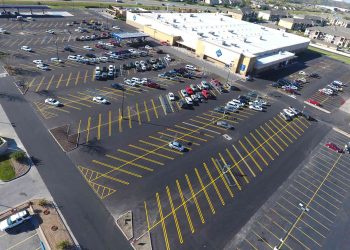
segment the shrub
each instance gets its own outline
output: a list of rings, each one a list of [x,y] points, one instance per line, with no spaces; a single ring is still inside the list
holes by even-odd
[[[50,203],[45,199],[40,199],[38,203],[40,207],[41,206],[44,207],[48,205]]]
[[[11,153],[10,157],[15,160],[17,161],[21,161],[21,160],[25,159],[26,155],[26,153],[22,151],[17,151],[12,153]]]
[[[70,248],[71,246],[68,240],[64,240],[62,241],[57,244],[57,248],[62,250],[66,250]]]

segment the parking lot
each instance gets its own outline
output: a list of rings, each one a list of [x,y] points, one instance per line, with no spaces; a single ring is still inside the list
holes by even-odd
[[[12,249],[17,250],[21,249],[36,250],[41,249],[39,236],[34,225],[35,223],[32,221],[36,219],[32,217],[32,219],[22,224],[21,225],[9,230],[8,232],[0,232],[0,243],[1,249],[5,249],[8,250]]]
[[[272,249],[281,244],[280,239],[283,239],[283,249],[311,249],[322,248],[327,240],[327,237],[334,228],[337,217],[342,215],[339,212],[349,191],[349,183],[347,177],[349,174],[349,154],[341,154],[326,147],[325,144],[329,142],[333,142],[341,147],[349,142],[349,138],[332,130],[319,145],[308,161],[300,169],[297,174],[295,174],[286,188],[280,191],[279,195],[265,206],[263,215],[256,218],[255,222],[251,227],[245,238],[238,247],[240,249]],[[303,211],[301,205],[309,210]]]
[[[80,21],[84,19],[88,22],[92,19],[106,25],[106,19],[91,11],[88,17],[76,10],[73,16],[61,18],[39,19],[28,22],[7,21],[1,26],[11,33],[1,37],[0,49],[12,53],[5,63],[17,67],[17,85],[42,122],[74,163],[82,176],[81,181],[86,182],[116,218],[127,210],[133,210],[134,236],[138,237],[146,232],[151,233],[153,246],[157,249],[171,249],[209,247],[224,245],[232,236],[232,231],[238,231],[262,203],[294,169],[302,158],[294,157],[314,146],[316,134],[323,134],[325,125],[309,118],[301,112],[288,120],[283,110],[292,106],[301,111],[306,110],[313,115],[313,108],[304,107],[303,101],[309,98],[319,101],[324,109],[333,112],[348,98],[348,88],[333,97],[319,96],[318,90],[334,80],[347,81],[349,74],[348,67],[323,57],[312,60],[302,67],[298,64],[292,65],[283,76],[269,72],[250,81],[234,83],[234,88],[226,84],[226,76],[219,76],[203,68],[193,71],[194,76],[190,78],[179,76],[164,77],[163,73],[186,68],[189,63],[175,53],[157,53],[165,47],[150,38],[147,43],[133,44],[126,41],[115,47],[105,45],[105,49],[96,47],[99,41],[115,41],[111,38],[91,41],[76,41],[77,37],[116,31],[111,28],[107,31],[94,31]],[[327,175],[332,161],[345,162],[346,155],[336,160],[335,155],[319,145],[321,154],[317,154],[320,161],[325,161],[323,170],[316,171],[311,167],[297,181],[298,187],[283,195],[279,203],[290,210],[279,210],[282,206],[272,208],[281,215],[267,214],[272,220],[279,219],[277,228],[271,229],[267,217],[260,221],[239,248],[264,248],[278,244],[278,239],[299,214],[292,198],[299,190],[308,195],[303,201],[307,204],[307,199],[317,193],[312,205],[317,207],[322,205],[329,210],[319,211],[317,219],[321,224],[315,224],[315,214],[306,222],[316,231],[303,233],[296,227],[285,243],[285,247],[298,248],[296,244],[312,249],[321,245],[320,239],[326,236],[331,217],[325,212],[336,213],[317,189],[320,180]],[[146,56],[137,56],[100,62],[92,65],[67,59],[71,55],[84,55],[91,53],[98,57],[107,56],[106,52],[125,50],[145,51],[146,44],[152,47]],[[281,78],[296,79],[302,69],[306,74],[317,73],[321,78],[310,78],[295,98],[280,89],[272,88],[271,83]],[[183,91],[191,85],[201,85],[202,80],[209,83],[208,96],[182,108]],[[148,61],[155,59],[166,68],[138,71],[135,62]],[[96,65],[102,69],[111,65],[116,69],[112,78],[96,80]],[[240,101],[240,96],[249,97],[245,106],[234,108],[230,111],[224,106],[234,98]],[[108,20],[108,27],[118,26],[122,32],[136,32],[120,20]],[[146,78],[155,85],[132,85],[125,82],[135,77],[141,79]],[[338,184],[330,192],[340,202],[342,191],[335,188],[347,188]],[[50,70],[41,70],[32,60],[43,60]],[[186,149],[178,151],[168,145],[173,142],[178,142]],[[62,105],[49,105],[45,102],[49,97],[58,100]],[[109,104],[101,104],[92,100],[97,97],[105,98]],[[81,26],[89,30],[89,34],[74,31]],[[215,234],[215,241],[208,243],[207,233]],[[21,46],[30,46],[34,52],[21,51]],[[214,231],[219,225],[223,224],[222,235]],[[64,62],[55,64],[51,62],[50,58],[58,58]],[[54,136],[57,127],[64,131],[60,136]],[[175,94],[176,100],[170,100],[169,91]],[[342,138],[335,134],[332,138],[340,142]],[[64,147],[67,140],[75,147]],[[28,241],[36,238],[35,234],[27,236]],[[280,166],[284,164],[290,168],[283,171]],[[213,79],[220,81],[222,85],[215,85]],[[227,127],[219,126],[217,122],[223,122]],[[94,50],[87,50],[82,46],[89,46]],[[74,21],[78,23],[71,26],[66,25]],[[256,240],[254,232],[262,237]],[[66,45],[75,52],[65,50]],[[121,88],[112,87],[117,82]],[[51,28],[56,34],[47,33]],[[269,103],[259,105],[263,100]],[[303,221],[310,215],[306,213]],[[300,243],[293,242],[296,237]]]

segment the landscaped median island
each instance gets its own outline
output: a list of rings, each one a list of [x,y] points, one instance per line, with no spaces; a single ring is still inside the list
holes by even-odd
[[[327,56],[331,58],[342,62],[350,65],[350,57],[345,56],[334,53],[329,51],[314,47],[310,46],[309,45],[308,50],[319,53],[323,55]]]
[[[26,153],[22,151],[8,152],[7,144],[6,140],[0,137],[0,180],[3,181],[10,181],[24,174],[28,171],[30,167],[30,163],[28,157],[27,159]]]

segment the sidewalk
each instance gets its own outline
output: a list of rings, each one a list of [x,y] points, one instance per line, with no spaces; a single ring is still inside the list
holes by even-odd
[[[37,199],[44,198],[52,200],[51,196],[40,176],[35,166],[32,166],[28,173],[21,177],[15,180],[8,182],[0,182],[0,212],[16,206],[29,200],[37,198]],[[8,141],[9,145],[9,149],[21,149],[26,151],[22,143],[18,137],[14,129],[15,124],[11,124],[8,118],[1,105],[0,106],[0,135],[4,137],[12,139]]]

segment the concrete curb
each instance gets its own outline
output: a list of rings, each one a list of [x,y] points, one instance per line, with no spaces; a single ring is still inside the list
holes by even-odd
[[[134,237],[133,232],[133,215],[131,210],[128,211],[117,218],[116,223],[116,224],[127,240],[131,240]],[[124,218],[126,217],[132,217],[130,218],[131,222],[131,226],[130,231],[132,231],[128,233],[131,235],[126,235],[128,234],[125,229],[125,228],[121,227],[123,226],[119,224],[119,221]]]
[[[304,101],[304,103],[312,107],[324,112],[328,114],[332,113],[331,112],[327,110],[312,104],[306,101]]]
[[[350,138],[350,133],[348,133],[336,127],[333,127],[333,130],[349,138]]]
[[[52,135],[51,129],[48,129],[48,131],[52,137],[60,147],[63,152],[67,153],[68,152],[64,150],[64,149],[58,141],[53,134]],[[53,129],[57,128],[56,126],[55,128],[51,128]]]
[[[58,206],[54,200],[53,203],[59,215],[59,216],[67,230],[72,239],[74,243],[78,250],[79,249],[80,249],[79,243],[76,239],[70,228],[67,223]]]

